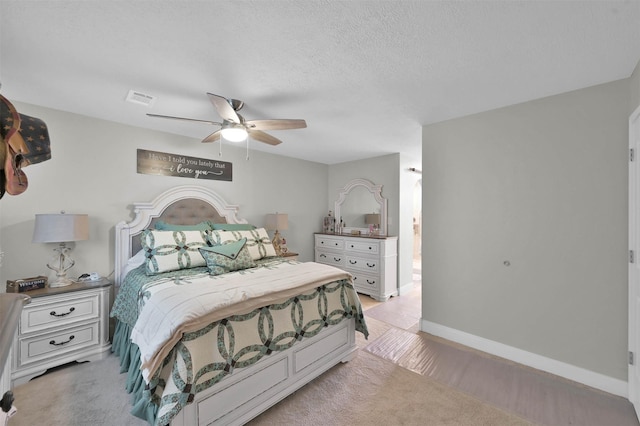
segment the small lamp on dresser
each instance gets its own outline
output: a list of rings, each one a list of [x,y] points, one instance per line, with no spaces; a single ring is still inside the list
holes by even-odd
[[[281,230],[288,230],[288,214],[280,213],[274,214],[266,214],[266,230],[275,230],[274,236],[272,240],[273,245],[277,255],[280,256],[287,251],[285,240],[279,232]]]
[[[366,214],[365,217],[365,224],[369,225],[369,234],[372,235],[378,235],[379,233],[380,219],[380,214],[374,214]]]
[[[74,266],[75,262],[69,255],[71,248],[66,245],[69,242],[87,240],[89,236],[88,215],[84,214],[66,214],[62,212],[59,214],[36,214],[35,225],[32,243],[57,243],[60,245],[53,250],[57,253],[54,260],[46,265],[48,268],[56,272],[56,281],[49,283],[49,287],[63,287],[72,284],[71,280],[67,278],[67,271]]]

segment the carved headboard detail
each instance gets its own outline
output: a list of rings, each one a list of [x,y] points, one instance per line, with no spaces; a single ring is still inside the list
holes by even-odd
[[[140,236],[143,230],[150,228],[159,220],[173,224],[196,224],[207,220],[217,223],[247,223],[247,220],[237,218],[238,206],[229,204],[213,191],[199,186],[186,185],[172,188],[162,193],[150,202],[133,203],[134,218],[130,221],[118,223],[115,228],[115,277],[116,285],[120,285],[120,273],[130,258],[141,249]]]

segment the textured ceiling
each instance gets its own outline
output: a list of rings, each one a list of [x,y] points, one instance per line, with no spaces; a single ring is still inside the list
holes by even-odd
[[[269,132],[285,141],[277,147],[252,142],[251,148],[329,164],[399,152],[420,158],[421,130],[422,125],[629,77],[640,58],[640,1],[263,1],[0,1],[0,78],[2,93],[10,99],[133,125],[193,137],[196,144],[215,129],[203,124],[148,118],[146,112],[218,121],[206,91],[245,101],[244,118],[304,118],[309,125],[306,129]],[[153,109],[124,102],[130,88],[157,97]]]

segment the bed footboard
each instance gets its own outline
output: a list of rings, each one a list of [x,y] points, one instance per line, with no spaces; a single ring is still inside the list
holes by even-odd
[[[317,335],[295,345],[288,350],[270,355],[252,366],[237,371],[218,384],[196,395],[192,404],[186,406],[172,421],[171,426],[214,425],[242,425],[266,410],[338,363],[350,361],[357,353],[355,342],[355,319],[348,319],[326,329]]]

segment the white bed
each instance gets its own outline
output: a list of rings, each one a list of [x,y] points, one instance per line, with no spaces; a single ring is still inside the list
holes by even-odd
[[[198,377],[184,386],[182,375],[191,376],[183,372],[185,362],[177,345],[188,345],[189,336],[200,336],[191,340],[201,345],[209,337],[201,336],[202,330],[189,329],[157,370],[150,371],[149,377],[140,378],[141,360],[135,357],[145,359],[145,351],[128,342],[132,329],[140,326],[141,318],[133,327],[133,320],[127,321],[125,316],[119,317],[115,305],[112,314],[118,322],[113,349],[121,358],[122,371],[128,371],[128,391],[134,393],[134,399],[146,399],[143,404],[134,409],[139,417],[145,417],[150,423],[163,424],[168,417],[171,425],[244,424],[338,363],[350,361],[356,354],[355,335],[356,329],[367,335],[366,325],[355,291],[348,276],[314,289],[314,297],[323,298],[323,303],[310,298],[309,283],[299,297],[292,297],[287,302],[300,304],[299,300],[310,300],[309,305],[318,305],[319,317],[325,318],[303,332],[280,346],[287,349],[268,350],[253,357],[260,360],[253,363],[243,361],[233,365],[231,373],[221,374],[219,370],[208,372],[212,385],[197,384]],[[131,259],[141,249],[140,236],[158,220],[176,225],[194,225],[206,220],[218,223],[243,224],[248,222],[237,216],[238,207],[227,203],[213,191],[202,187],[189,185],[174,188],[162,193],[150,203],[133,203],[134,219],[116,225],[115,245],[116,288],[129,285],[121,271],[132,271]],[[309,270],[322,266],[312,262],[304,264],[265,257],[263,267],[216,276],[225,283],[237,281],[242,274],[252,275],[246,280],[260,281],[257,277],[269,274],[272,268],[277,274]],[[225,325],[234,318],[244,318],[250,315],[228,315],[211,313],[213,320],[209,329],[217,324],[218,347],[225,352]],[[266,310],[268,316],[278,317],[279,303],[266,303],[267,307],[257,308],[251,312]],[[207,285],[214,278],[195,275],[184,279],[195,281],[202,280]],[[283,310],[283,317],[288,315],[295,324],[294,311],[303,309],[287,305],[291,312]],[[173,278],[157,285],[159,290],[173,285]],[[183,393],[170,393],[176,382]],[[305,319],[313,318],[314,312],[308,312],[305,304]],[[125,301],[126,290],[123,295],[118,297]],[[252,307],[261,306],[256,300]],[[242,308],[244,313],[249,312],[243,304]],[[274,342],[264,344],[278,347]],[[181,398],[182,402],[170,405]],[[235,336],[237,342],[243,338]],[[235,309],[233,304],[227,309]]]

